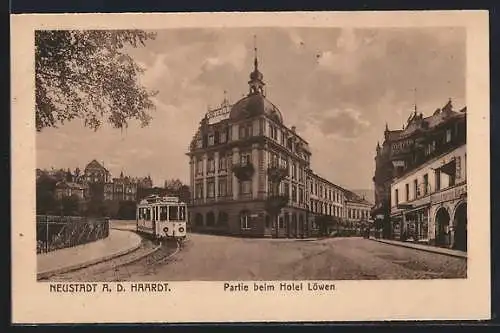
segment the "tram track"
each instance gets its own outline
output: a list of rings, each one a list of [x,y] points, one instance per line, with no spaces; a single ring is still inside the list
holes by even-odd
[[[80,269],[52,276],[48,280],[55,281],[122,281],[136,274],[140,274],[147,273],[154,270],[155,266],[162,265],[181,249],[176,243],[170,241],[159,244],[143,237],[140,248],[126,255],[115,258],[108,261]]]

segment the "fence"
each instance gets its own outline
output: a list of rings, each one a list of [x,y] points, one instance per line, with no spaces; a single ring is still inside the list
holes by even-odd
[[[109,235],[109,219],[105,218],[95,218],[64,216],[56,216],[36,215],[36,221],[37,253],[44,253],[64,248],[72,247],[105,238]]]

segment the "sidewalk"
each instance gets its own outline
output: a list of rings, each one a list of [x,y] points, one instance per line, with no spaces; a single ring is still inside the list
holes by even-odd
[[[136,234],[128,231],[124,231],[109,229],[109,237],[97,241],[69,248],[57,250],[47,253],[37,255],[37,279],[47,278],[52,275],[61,273],[81,268],[111,259],[115,257],[129,253],[139,248],[141,244],[141,238]]]
[[[439,247],[409,242],[405,242],[385,239],[377,239],[373,237],[370,237],[370,240],[376,241],[382,243],[398,246],[410,248],[429,252],[441,254],[451,256],[463,258],[467,258],[467,253],[462,251]]]

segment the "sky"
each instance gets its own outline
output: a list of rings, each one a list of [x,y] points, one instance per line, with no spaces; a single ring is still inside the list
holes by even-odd
[[[95,132],[82,126],[82,121],[75,120],[55,128],[48,128],[36,134],[37,168],[82,168],[93,159],[100,161],[117,177],[121,171],[130,176],[151,176],[155,185],[162,185],[165,179],[178,178],[188,184],[189,178],[187,150],[189,143],[208,107],[214,107],[222,103],[225,90],[230,102],[235,102],[248,92],[249,73],[253,70],[254,34],[258,50],[259,68],[263,74],[267,89],[267,98],[281,110],[286,126],[296,126],[297,133],[309,142],[312,153],[312,170],[330,181],[350,189],[373,189],[375,147],[378,141],[382,142],[385,123],[392,129],[401,129],[416,104],[418,112],[428,115],[451,99],[455,108],[459,109],[466,105],[465,96],[465,30],[461,28],[365,28],[361,29],[333,28],[245,28],[198,29],[158,30],[156,40],[148,41],[145,47],[126,50],[146,71],[140,79],[145,86],[159,92],[154,99],[157,109],[151,112],[153,119],[149,127],[141,128],[138,122],[132,120],[126,130],[113,129],[107,124]]]

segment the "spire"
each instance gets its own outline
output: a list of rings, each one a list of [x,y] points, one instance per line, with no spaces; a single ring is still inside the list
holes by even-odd
[[[414,88],[414,113],[416,117],[417,114],[417,88]]]
[[[257,48],[256,39],[256,35],[254,35],[254,71],[258,71],[258,63]]]
[[[256,94],[260,94],[264,96],[265,96],[264,87],[265,83],[263,81],[263,74],[259,71],[258,66],[257,50],[256,41],[256,37],[254,34],[254,68],[253,72],[250,73],[250,81],[248,81],[249,87],[249,95]]]
[[[385,127],[385,131],[388,132],[389,131],[388,127],[388,123],[386,121]]]

